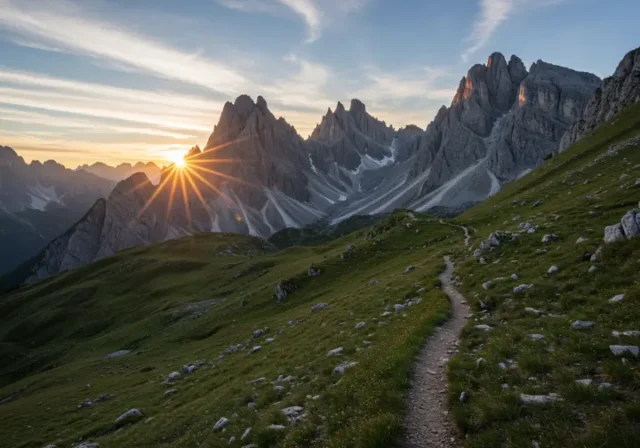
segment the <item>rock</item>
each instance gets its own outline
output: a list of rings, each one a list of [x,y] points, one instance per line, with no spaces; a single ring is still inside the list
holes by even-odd
[[[276,385],[275,387],[274,385],[274,390],[277,392],[281,392],[285,390],[285,387],[280,385]]]
[[[51,444],[47,445],[43,448],[58,448],[57,445]]]
[[[186,365],[182,367],[182,373],[185,374],[191,374],[196,369],[195,365],[191,365],[193,364],[189,365]]]
[[[269,344],[275,341],[275,338],[273,337],[269,337],[271,338],[266,338],[264,342],[265,344]]]
[[[268,429],[272,430],[281,431],[279,430],[284,430],[286,429],[285,426],[276,424],[272,424],[268,426]]]
[[[532,208],[535,208],[543,204],[543,201],[539,200],[537,200],[537,202],[536,200],[532,206]]]
[[[513,292],[515,293],[519,293],[527,290],[532,288],[535,285],[531,284],[521,284],[521,285],[514,287]]]
[[[90,442],[83,442],[80,444],[75,446],[75,448],[99,448],[99,444],[98,443]]]
[[[556,266],[554,265],[550,267],[547,272],[549,274],[553,274],[559,271],[559,268]]]
[[[321,275],[321,271],[320,270],[315,268],[312,266],[310,267],[309,267],[307,272],[309,277],[316,277]]]
[[[111,359],[116,358],[127,355],[131,352],[128,350],[118,350],[118,351],[105,355],[105,359]]]
[[[173,382],[178,381],[176,380],[180,379],[181,375],[178,371],[170,373],[165,381],[170,383]]]
[[[484,324],[480,324],[482,325],[477,325],[473,328],[484,331],[489,331],[493,329],[489,326]]]
[[[356,247],[350,244],[346,246],[345,250],[340,256],[342,260],[346,260],[350,258],[354,255],[356,251]]]
[[[531,307],[527,307],[525,308],[525,312],[526,312],[538,315],[542,314],[542,311],[536,309]]]
[[[359,322],[359,323],[355,325],[355,329],[360,329],[366,326],[366,322]]]
[[[592,274],[596,272],[598,270],[597,266],[593,265],[589,267],[588,273]]]
[[[277,303],[279,303],[291,294],[296,288],[295,284],[289,280],[284,280],[277,283],[275,290],[275,295]]]
[[[625,295],[623,294],[618,294],[611,298],[608,302],[611,303],[616,303],[620,302],[624,299]]]
[[[246,428],[240,440],[244,440],[251,434],[252,428],[253,427],[249,427],[247,428]]]
[[[388,311],[384,311],[386,312],[381,313],[381,317],[387,317],[392,315],[394,313],[392,313]]]
[[[559,401],[559,397],[555,394],[543,395],[536,395],[520,394],[519,401],[523,404],[542,405],[552,403]]]
[[[257,404],[254,402],[249,402],[248,404],[247,402],[247,407],[252,410],[257,408]]]
[[[612,336],[617,337],[623,336],[634,337],[640,336],[640,330],[628,330],[626,331],[621,331],[623,332],[616,331],[612,331]]]
[[[330,350],[327,354],[327,356],[332,356],[340,354],[343,352],[343,347],[338,347],[338,348]]]
[[[284,415],[290,419],[294,419],[298,417],[303,413],[304,409],[300,406],[292,406],[282,409],[281,411]]]
[[[395,312],[398,313],[402,312],[405,308],[405,306],[401,304],[395,304],[394,307]]]
[[[266,382],[267,379],[265,377],[262,377],[249,381],[249,384],[260,384]]]
[[[166,391],[165,391],[164,395],[165,397],[173,395],[177,393],[178,393],[178,389],[170,389]]]
[[[486,360],[485,359],[481,357],[476,360],[476,367],[480,367],[480,365],[486,364]]]
[[[468,401],[469,399],[469,394],[466,392],[464,391],[460,393],[459,400],[462,403],[464,403]]]
[[[574,382],[577,384],[583,386],[589,386],[592,384],[593,380],[591,379],[579,379]]]
[[[544,243],[548,243],[554,240],[558,240],[558,236],[554,234],[545,234],[542,238],[541,242]]]
[[[344,363],[339,365],[334,368],[333,373],[335,374],[339,374],[341,375],[345,373],[346,369],[353,367],[358,364],[356,363],[358,362],[347,362],[349,363]]]
[[[318,303],[314,305],[313,305],[311,309],[311,312],[316,312],[329,306],[329,304],[327,303]]]
[[[604,243],[613,243],[619,241],[625,240],[625,237],[622,228],[621,224],[616,224],[609,226],[605,227],[604,234]]]
[[[623,233],[626,239],[629,239],[637,237],[640,235],[640,212],[637,210],[631,210],[624,215],[621,219],[620,223],[622,228]]]
[[[576,330],[584,330],[589,329],[595,326],[595,322],[590,321],[586,321],[576,320],[571,325],[572,328]]]
[[[545,337],[544,335],[540,334],[529,334],[529,338],[533,340],[534,341],[539,341],[544,339]]]
[[[85,398],[81,403],[77,405],[77,409],[80,409],[85,407],[89,407],[93,406],[94,403],[88,398]]]
[[[253,331],[253,336],[252,334],[253,339],[255,339],[260,338],[263,334],[267,333],[269,329],[267,328],[263,328],[265,329],[258,329]]]
[[[623,345],[610,345],[609,347],[612,353],[616,356],[620,356],[628,353],[629,354],[637,358],[640,352],[640,350],[637,346]]]
[[[601,383],[598,387],[599,390],[609,389],[613,386],[611,385],[613,384],[609,383],[604,382],[606,383]]]
[[[576,244],[581,244],[587,241],[587,238],[581,237],[580,237],[576,240]]]
[[[511,279],[515,281],[519,280],[519,276],[518,275],[514,273],[514,274],[511,275]]]
[[[407,274],[415,270],[415,266],[411,265],[410,265],[405,269],[404,274]]]
[[[367,281],[367,286],[373,286],[379,283],[379,280],[373,279],[375,280],[372,280],[368,282]]]
[[[236,438],[237,437],[234,436],[230,437],[230,438],[228,442],[229,445],[235,444],[236,442]]]
[[[115,423],[118,425],[129,424],[137,421],[144,417],[143,413],[137,409],[133,408],[135,409],[131,409],[117,418]]]
[[[229,422],[229,420],[227,418],[223,417],[221,418],[220,418],[214,426],[213,429],[214,432],[221,431]]]
[[[260,346],[255,346],[250,350],[249,354],[253,354],[261,350],[262,347]]]
[[[492,281],[490,280],[482,284],[483,289],[488,290],[492,283]]]

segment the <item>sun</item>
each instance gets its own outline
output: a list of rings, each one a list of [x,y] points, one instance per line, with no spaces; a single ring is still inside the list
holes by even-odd
[[[187,163],[185,159],[184,154],[178,153],[168,155],[167,160],[173,163],[176,168],[181,169],[185,168],[187,165]]]

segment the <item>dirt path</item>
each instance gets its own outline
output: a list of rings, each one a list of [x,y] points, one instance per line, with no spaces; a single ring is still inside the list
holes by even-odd
[[[460,228],[464,231],[465,238],[464,241],[465,247],[469,250],[471,250],[471,243],[470,245],[471,236],[468,228],[464,226],[460,226],[453,224],[449,224],[440,219],[440,223],[444,225],[449,225]],[[474,231],[476,230],[472,228]]]
[[[470,311],[463,296],[453,287],[451,278],[454,266],[450,259],[448,255],[444,258],[446,267],[439,277],[442,283],[442,288],[449,298],[451,305],[451,316],[447,323],[436,331],[427,341],[419,355],[413,377],[413,386],[409,393],[406,419],[405,424],[405,448],[429,448],[434,447],[451,448],[463,446],[458,431],[450,417],[446,400],[446,392],[447,384],[445,372],[448,359],[454,355],[457,348],[460,331],[466,322],[465,317]],[[465,235],[468,239],[468,231],[465,227]]]

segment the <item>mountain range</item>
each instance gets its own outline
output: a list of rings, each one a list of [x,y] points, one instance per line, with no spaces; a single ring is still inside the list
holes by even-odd
[[[499,191],[504,184],[524,175],[562,148],[562,141],[576,140],[585,133],[593,119],[618,95],[613,91],[637,92],[637,49],[625,57],[612,77],[602,82],[597,76],[538,61],[527,70],[520,58],[513,56],[507,61],[501,53],[490,54],[486,64],[474,65],[461,80],[450,107],[443,106],[425,130],[412,126],[397,130],[370,115],[361,101],[353,99],[348,110],[339,102],[334,110],[329,109],[309,138],[305,140],[282,118],[275,118],[262,96],[255,101],[245,95],[225,104],[218,122],[202,151],[197,145],[187,155],[187,170],[167,169],[162,172],[158,187],[145,174],[140,172],[118,183],[107,199],[99,199],[82,219],[46,248],[29,271],[29,282],[102,258],[123,249],[158,242],[200,232],[234,232],[266,237],[286,227],[302,227],[319,221],[334,225],[354,215],[387,213],[399,207],[441,214],[455,214]]]
[[[103,178],[116,182],[126,179],[136,173],[141,172],[145,174],[153,183],[157,183],[160,178],[162,169],[152,162],[142,163],[144,162],[138,162],[134,164],[126,163],[122,163],[114,167],[101,162],[97,162],[90,165],[86,164],[77,167],[75,171],[82,170],[91,173]]]

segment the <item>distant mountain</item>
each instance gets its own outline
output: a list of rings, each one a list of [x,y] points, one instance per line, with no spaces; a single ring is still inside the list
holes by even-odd
[[[450,106],[443,106],[425,130],[412,126],[397,130],[369,114],[361,101],[353,99],[348,110],[339,102],[334,110],[329,109],[309,138],[305,140],[282,118],[275,118],[262,96],[255,102],[245,94],[224,105],[220,118],[204,148],[194,147],[189,154],[186,171],[164,169],[158,188],[154,187],[147,176],[141,173],[121,182],[105,202],[99,201],[90,212],[65,235],[50,245],[31,272],[32,281],[100,258],[125,248],[162,241],[198,232],[235,232],[267,237],[285,228],[301,228],[321,220],[331,227],[353,216],[387,213],[399,207],[420,210],[435,210],[439,216],[457,213],[500,190],[502,185],[525,174],[555,152],[563,135],[582,111],[601,81],[596,76],[538,61],[528,70],[515,55],[507,61],[501,53],[493,53],[485,64],[473,66],[462,79]]]
[[[52,160],[42,163],[35,161],[28,164],[11,148],[0,145],[0,254],[0,273],[4,273],[13,269],[42,250],[51,240],[64,232],[75,222],[82,217],[98,198],[107,196],[114,184],[110,181],[85,172],[69,170]]]
[[[127,178],[136,173],[141,172],[145,174],[153,183],[157,183],[159,181],[162,169],[152,162],[143,163],[139,162],[133,165],[127,163],[123,163],[113,167],[101,162],[97,162],[91,165],[86,164],[77,167],[76,170],[82,170],[112,181],[118,182]]]

